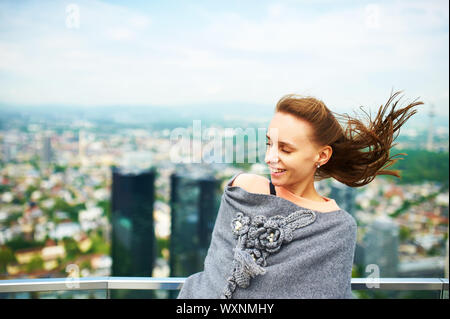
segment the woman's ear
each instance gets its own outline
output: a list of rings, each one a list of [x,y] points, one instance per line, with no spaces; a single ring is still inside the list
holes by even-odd
[[[328,145],[323,148],[322,149],[319,153],[319,161],[321,166],[322,166],[328,162],[331,157],[333,151],[331,146]]]

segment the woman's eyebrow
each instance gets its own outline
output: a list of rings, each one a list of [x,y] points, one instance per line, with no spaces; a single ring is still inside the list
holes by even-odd
[[[295,148],[295,145],[292,144],[287,142],[279,141],[277,142],[281,145],[285,145],[288,146],[292,148]],[[270,140],[270,138],[266,133],[266,137]]]

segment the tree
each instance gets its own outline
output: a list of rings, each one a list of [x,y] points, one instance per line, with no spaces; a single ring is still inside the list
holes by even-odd
[[[34,185],[30,185],[30,187],[29,185],[25,192],[25,196],[26,200],[30,200],[31,198],[32,193],[37,190],[39,190],[39,188]]]
[[[87,252],[88,253],[98,253],[108,255],[110,254],[110,245],[106,242],[104,240],[99,234],[95,233],[93,233],[90,237],[91,241],[92,239],[92,244],[90,248]]]
[[[164,257],[162,252],[164,248],[165,249],[169,250],[170,249],[169,245],[170,246],[169,240],[165,238],[157,238],[157,250],[158,248],[157,254],[158,258],[162,258]]]
[[[21,249],[26,249],[39,247],[44,246],[45,242],[43,241],[28,241],[23,238],[24,237],[19,236],[15,237],[6,243],[7,246],[14,252]]]
[[[31,260],[26,266],[26,271],[29,273],[34,271],[37,270],[43,269],[44,263],[43,259],[39,256],[36,256],[31,259]]]
[[[4,246],[0,248],[0,273],[4,273],[6,272],[6,268],[8,263],[16,262],[16,260],[15,256],[13,252],[9,247],[5,246]]]
[[[67,167],[68,166],[64,165],[55,164],[53,168],[53,169],[55,173],[64,172],[66,171]]]
[[[102,208],[109,221],[111,220],[111,204],[110,200],[102,200],[97,203],[97,206]]]
[[[62,211],[68,213],[69,217],[72,221],[78,221],[78,214],[80,210],[82,210],[86,209],[85,203],[81,203],[74,206],[69,205],[69,204],[62,199],[60,198],[55,198],[55,204],[53,210],[56,211]]]
[[[413,239],[411,229],[407,227],[403,226],[400,226],[399,233],[399,237],[400,241],[404,242],[409,240]]]
[[[74,259],[81,253],[78,247],[77,243],[73,238],[65,237],[63,240],[64,246],[66,253],[66,260],[69,261]]]
[[[400,153],[406,153],[407,155],[393,164],[389,169],[400,171],[401,179],[393,176],[380,176],[394,181],[399,184],[415,184],[422,183],[425,181],[433,181],[441,183],[448,188],[449,184],[448,176],[449,176],[449,152],[433,152],[425,150],[413,149],[400,149],[392,148],[392,154]]]

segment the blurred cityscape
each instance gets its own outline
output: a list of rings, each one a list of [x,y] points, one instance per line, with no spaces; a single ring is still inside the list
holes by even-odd
[[[183,277],[202,270],[225,182],[238,171],[246,171],[269,176],[263,161],[252,163],[187,163],[174,163],[170,155],[172,145],[171,132],[178,127],[192,128],[192,117],[175,112],[163,119],[157,117],[158,112],[138,115],[128,111],[87,114],[86,110],[77,112],[0,109],[0,279],[66,277],[76,264],[77,276],[126,276]],[[448,216],[449,210],[448,157],[449,140],[448,125],[438,125],[431,121],[421,128],[406,128],[397,139],[396,151],[408,153],[398,163],[403,179],[378,177],[369,185],[355,189],[331,180],[316,182],[320,193],[335,199],[338,204],[354,216],[358,223],[358,237],[353,277],[368,277],[367,265],[379,266],[380,277],[448,277]],[[204,125],[217,128],[220,137],[234,139],[225,131],[226,127],[266,128],[271,116],[230,118],[221,115],[216,118],[200,116]],[[244,146],[265,152],[265,140],[252,141],[248,139]],[[198,155],[188,152],[182,156],[207,158],[200,147]],[[188,141],[181,149],[192,150],[192,142]],[[232,154],[240,150],[232,143]],[[116,297],[134,297],[118,293]],[[162,296],[149,294],[150,299]],[[361,293],[358,298],[368,297]]]

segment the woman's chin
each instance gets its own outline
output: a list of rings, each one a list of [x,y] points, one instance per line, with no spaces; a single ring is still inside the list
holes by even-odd
[[[277,173],[271,172],[270,177],[271,175],[272,180],[280,180],[285,177],[288,171],[286,170],[280,173]]]

